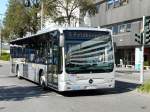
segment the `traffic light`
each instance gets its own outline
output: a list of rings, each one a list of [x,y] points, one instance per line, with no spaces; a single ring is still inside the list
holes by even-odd
[[[35,6],[37,9],[40,5],[40,0],[23,0],[25,7],[30,7]]]
[[[31,4],[30,0],[24,0],[24,3],[25,7],[30,7],[31,5]]]
[[[136,35],[135,41],[140,44],[143,44],[143,32],[139,33],[141,34],[137,34],[136,32],[135,37]]]
[[[145,20],[144,24],[145,22],[144,26],[145,40],[145,44],[146,44],[150,43],[150,17],[145,17],[145,18],[144,22]]]

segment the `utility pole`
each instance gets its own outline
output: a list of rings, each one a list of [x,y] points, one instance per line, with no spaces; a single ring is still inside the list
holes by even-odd
[[[144,65],[144,50],[145,38],[145,34],[143,30],[143,32],[142,35],[144,36],[141,36],[141,42],[142,40],[141,44],[142,42],[141,51],[141,65],[140,68],[141,66],[140,71],[140,84],[143,84],[144,80],[144,69],[143,71]],[[143,16],[143,28],[144,31],[145,24],[145,16]]]
[[[143,31],[139,33],[141,34],[136,34],[134,35],[138,38],[135,38],[135,41],[138,42],[141,46],[141,59],[140,74],[140,84],[143,84],[144,80],[144,69],[143,71],[144,67],[144,47],[145,45],[150,43],[150,17],[147,17],[143,16]]]

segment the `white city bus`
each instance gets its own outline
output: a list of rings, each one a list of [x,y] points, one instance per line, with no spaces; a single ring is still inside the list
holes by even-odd
[[[91,28],[52,28],[54,29],[45,30],[41,31],[34,35],[28,36],[24,38],[18,39],[10,42],[11,46],[10,50],[11,54],[11,60],[12,64],[11,71],[16,74],[18,78],[24,78],[40,84],[44,88],[48,87],[60,91],[85,90],[91,89],[112,88],[115,86],[114,71],[114,51],[112,38],[111,31],[107,29]]]

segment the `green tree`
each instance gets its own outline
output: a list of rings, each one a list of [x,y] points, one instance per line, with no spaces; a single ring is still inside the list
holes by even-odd
[[[56,0],[22,0],[24,1],[24,5],[30,9],[29,11],[32,12],[30,16],[31,16],[31,18],[33,18],[33,17],[36,18],[38,14],[39,15],[42,16],[40,15],[41,13],[42,4],[43,2],[43,7],[44,5],[43,10],[43,15],[44,13],[43,17],[44,21],[47,17],[49,17],[47,18],[52,17],[52,15],[56,14],[56,9],[55,11],[56,7]],[[36,21],[33,23],[33,27],[36,23],[36,26],[38,24],[39,26],[39,20],[37,24]],[[37,20],[35,19],[30,19],[32,20],[30,21]],[[35,10],[36,8],[36,12]]]
[[[55,22],[60,24],[65,23],[69,25],[71,25],[71,21],[74,20],[79,20],[79,17],[75,14],[78,9],[80,9],[80,11],[82,14],[83,15],[88,11],[90,15],[94,15],[96,11],[96,9],[95,5],[92,0],[39,0],[39,2],[34,5],[32,2],[36,0],[25,0],[29,3],[30,3],[28,7],[27,8],[23,2],[22,1],[24,0],[9,0],[8,8],[6,14],[6,16],[3,23],[4,23],[4,27],[2,31],[3,37],[12,38],[16,38],[25,36],[27,33],[28,32],[35,33],[39,29],[40,23],[40,18],[38,18],[37,14],[40,13],[41,7],[41,3],[45,4],[44,5],[44,10],[43,8],[44,13],[44,17],[46,17],[50,18]]]
[[[96,12],[96,7],[94,3],[93,4],[93,0],[53,0],[55,7],[55,13],[53,13],[53,15],[51,17],[54,21],[55,22],[62,24],[60,23],[66,23],[70,26],[71,25],[71,21],[74,20],[79,20],[79,16],[76,15],[78,14],[76,14],[79,9],[81,14],[82,12],[82,15],[85,15],[86,12],[89,12],[90,15],[94,15]],[[49,11],[52,9],[46,9]]]
[[[8,8],[6,14],[6,16],[4,20],[4,30],[5,34],[7,31],[7,35],[5,36],[16,36],[23,37],[23,35],[25,35],[27,31],[26,24],[27,26],[26,22],[27,23],[29,19],[28,20],[28,16],[24,7],[18,0],[9,0],[9,3]]]
[[[29,8],[25,7],[23,3],[19,0],[9,0],[8,8],[6,12],[6,17],[4,19],[4,29],[2,31],[3,37],[10,38],[16,38],[20,37],[20,38],[26,35],[28,31],[29,32],[34,33],[39,29],[39,22],[38,22],[39,20],[37,16],[37,12],[38,13],[40,9],[36,7]]]
[[[39,30],[40,26],[40,20],[38,16],[36,15],[39,13],[40,9],[39,7],[33,6],[29,8],[26,8],[28,15],[28,23],[27,21],[28,28],[28,32],[35,33]]]

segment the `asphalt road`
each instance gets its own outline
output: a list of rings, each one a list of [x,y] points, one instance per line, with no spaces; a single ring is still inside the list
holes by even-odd
[[[138,85],[136,84],[118,81],[116,81],[116,88],[114,89],[104,90],[86,91],[82,91],[63,93],[58,93],[54,91],[50,90],[44,91],[37,85],[31,82],[24,80],[25,79],[20,80],[18,79],[10,73],[10,67],[9,63],[4,63],[3,65],[0,61],[0,112],[150,112],[150,96],[144,94],[138,93],[135,89]]]

